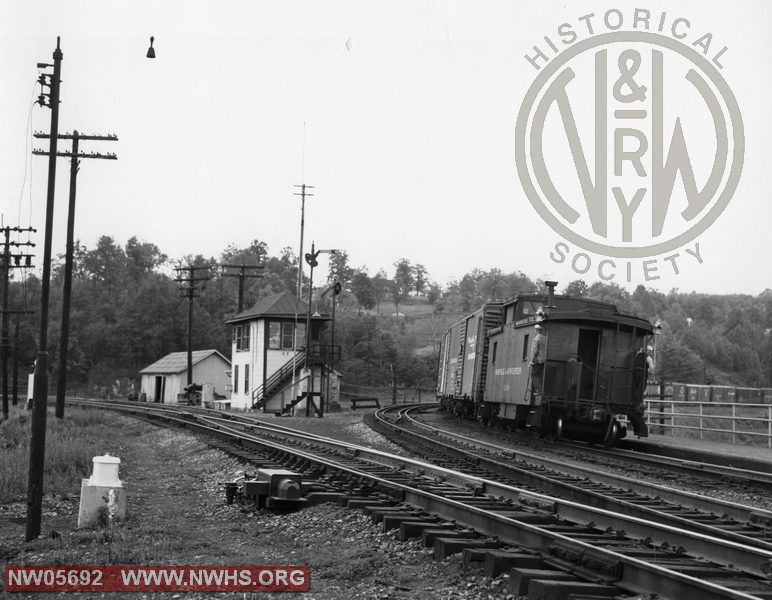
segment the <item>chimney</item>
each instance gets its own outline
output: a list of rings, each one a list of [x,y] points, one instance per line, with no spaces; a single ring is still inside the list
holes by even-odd
[[[556,308],[554,304],[554,290],[558,283],[559,282],[553,281],[544,281],[545,285],[547,286],[548,290],[547,306],[545,308],[545,312],[549,313],[550,309]]]

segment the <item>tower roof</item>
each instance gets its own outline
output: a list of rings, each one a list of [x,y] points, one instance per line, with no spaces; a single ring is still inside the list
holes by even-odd
[[[299,299],[292,293],[288,291],[277,293],[261,298],[252,308],[245,310],[238,314],[226,320],[226,323],[234,323],[268,317],[281,318],[287,318],[304,317],[307,313],[308,307],[307,303]],[[315,316],[314,319],[319,320],[320,316]],[[326,321],[329,317],[323,317]]]

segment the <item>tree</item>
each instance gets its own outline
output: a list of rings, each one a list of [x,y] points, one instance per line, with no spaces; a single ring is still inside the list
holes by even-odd
[[[434,305],[439,299],[441,295],[441,290],[440,286],[436,283],[432,283],[429,287],[427,295],[427,299],[430,305]]]
[[[113,290],[121,287],[120,283],[126,272],[126,255],[122,248],[116,244],[111,236],[100,236],[95,249],[87,252],[82,257],[82,270],[95,286],[100,282],[104,284],[104,290],[108,296],[112,296]]]
[[[589,288],[586,282],[582,279],[578,279],[570,282],[566,287],[563,292],[565,295],[582,297],[587,295]]]
[[[587,291],[587,296],[593,298],[616,305],[618,310],[630,310],[630,296],[627,290],[615,283],[608,283],[596,282],[591,285]]]
[[[347,251],[336,251],[335,253],[330,255],[329,264],[329,271],[327,279],[328,283],[339,282],[342,284],[351,280],[355,272],[348,264],[349,259]]]
[[[376,295],[372,280],[366,272],[360,271],[355,272],[351,280],[351,290],[355,297],[360,311],[363,309],[370,310],[376,306]]]
[[[380,303],[384,298],[389,285],[389,280],[384,270],[380,269],[376,275],[371,280],[375,296],[376,310],[380,314]]]
[[[504,298],[506,294],[506,284],[503,273],[500,269],[492,269],[487,272],[477,270],[473,271],[473,276],[476,280],[476,285],[477,291],[480,297],[487,301]]]
[[[681,382],[703,381],[703,362],[674,334],[668,330],[664,330],[662,335],[658,336],[657,355],[656,376],[660,381]]]
[[[461,298],[461,309],[465,312],[469,312],[478,308],[482,305],[482,298],[480,298],[477,292],[477,283],[474,276],[470,274],[466,274],[459,283],[459,290]]]
[[[156,245],[151,243],[138,241],[137,236],[132,236],[127,242],[125,248],[129,277],[136,282],[146,275],[167,262],[168,258]]]
[[[421,264],[417,264],[413,266],[413,272],[414,288],[417,294],[422,294],[427,284],[428,272],[425,266]]]
[[[413,289],[414,281],[414,275],[413,268],[409,260],[404,258],[394,263],[395,271],[392,287],[393,300],[395,305],[395,311],[399,317],[399,305],[408,298],[409,292]]]
[[[232,244],[228,245],[221,255],[222,262],[232,264],[262,264],[268,256],[268,247],[266,243],[256,239],[252,241],[247,248],[242,249]]]

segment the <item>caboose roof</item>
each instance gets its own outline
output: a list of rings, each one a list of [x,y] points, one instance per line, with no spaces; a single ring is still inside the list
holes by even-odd
[[[619,324],[643,330],[648,333],[653,333],[653,327],[650,322],[642,318],[615,312],[610,313],[600,310],[587,309],[582,311],[552,311],[544,320],[540,320],[533,317],[521,320],[516,323],[518,327],[553,321],[578,321],[600,323],[604,323],[611,325]]]

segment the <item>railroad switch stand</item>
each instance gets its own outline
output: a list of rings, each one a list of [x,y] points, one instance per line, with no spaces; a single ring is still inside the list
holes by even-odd
[[[292,510],[305,507],[308,501],[300,495],[304,492],[301,474],[289,470],[279,469],[258,469],[257,476],[253,478],[247,475],[237,478],[234,482],[223,482],[226,494],[226,500],[230,505],[235,498],[250,498],[257,502],[258,508],[266,508],[272,510]]]

